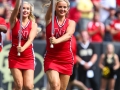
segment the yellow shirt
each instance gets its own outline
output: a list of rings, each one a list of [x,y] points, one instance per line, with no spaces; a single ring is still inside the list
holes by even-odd
[[[78,10],[83,11],[92,11],[93,9],[93,5],[91,1],[92,0],[80,0],[78,3],[77,8]],[[81,13],[81,17],[84,18],[92,19],[93,17],[93,12],[88,12],[90,13]]]

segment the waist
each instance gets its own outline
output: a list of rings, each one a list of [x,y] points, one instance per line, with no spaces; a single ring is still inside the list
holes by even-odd
[[[12,42],[12,47],[17,47],[19,45],[17,44],[13,44]],[[32,43],[28,48],[32,48],[33,47]],[[19,46],[24,46],[24,44],[22,44]]]

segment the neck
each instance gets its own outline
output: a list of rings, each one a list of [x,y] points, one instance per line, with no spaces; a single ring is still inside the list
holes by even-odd
[[[23,17],[22,22],[27,22],[29,19],[28,18],[24,18]]]
[[[113,19],[114,19],[114,15],[111,15],[110,18]]]
[[[57,16],[58,21],[64,21],[65,17],[59,16]]]
[[[82,41],[83,44],[85,44],[89,41]]]

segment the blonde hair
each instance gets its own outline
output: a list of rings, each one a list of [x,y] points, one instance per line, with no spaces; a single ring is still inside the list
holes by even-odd
[[[70,8],[70,4],[69,0],[55,0],[56,4],[62,1],[65,1],[67,4],[68,8]],[[49,2],[43,5],[43,7],[51,5],[50,4],[50,0]]]
[[[29,4],[30,6],[30,15],[28,17],[31,21],[35,22],[35,16],[33,14],[34,9],[34,5],[26,1],[24,1],[23,4]],[[20,12],[18,15],[18,18],[20,18]]]
[[[56,2],[58,3],[62,1],[65,1],[67,4],[68,8],[70,8],[70,4],[69,0],[57,0]]]

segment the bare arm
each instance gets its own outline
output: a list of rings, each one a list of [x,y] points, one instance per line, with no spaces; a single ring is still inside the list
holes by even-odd
[[[7,31],[7,27],[4,25],[0,25],[0,32],[6,33]]]
[[[16,0],[16,4],[14,9],[12,13],[9,21],[10,21],[11,29],[13,28],[18,14],[20,6],[21,0]]]
[[[58,43],[64,42],[70,39],[72,36],[75,30],[76,23],[74,21],[70,20],[69,23],[69,25],[65,34],[57,39]]]
[[[115,53],[114,57],[115,61],[115,66],[112,68],[115,70],[117,70],[120,66],[119,60],[117,55]]]
[[[114,35],[120,32],[120,30],[116,30],[113,28],[112,28],[110,33],[113,35]]]
[[[92,58],[91,59],[88,63],[91,62],[92,64],[92,65],[96,62],[97,58],[97,54],[93,54]]]
[[[92,36],[99,32],[100,31],[96,30],[94,31],[93,29],[92,31],[88,31],[89,35]]]
[[[51,3],[49,7],[48,8],[47,12],[45,16],[46,24],[47,25],[51,22],[52,10],[52,0],[51,1]]]
[[[30,43],[31,45],[33,41],[36,36],[37,32],[37,24],[33,22],[31,32],[30,30],[30,34],[27,42],[25,43],[23,47],[23,51],[30,46]]]
[[[103,53],[100,58],[99,65],[100,69],[103,69],[104,68],[103,61],[105,57],[105,55]]]

